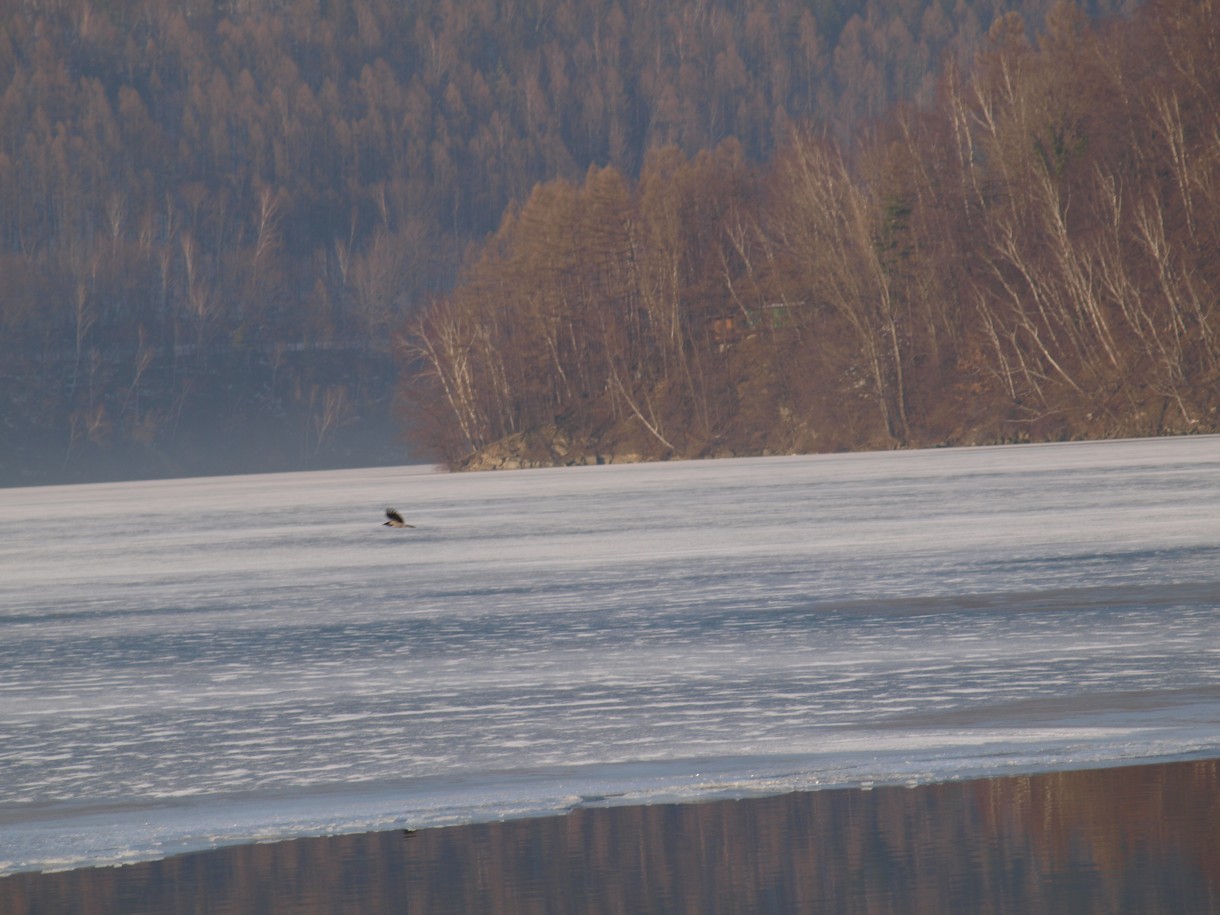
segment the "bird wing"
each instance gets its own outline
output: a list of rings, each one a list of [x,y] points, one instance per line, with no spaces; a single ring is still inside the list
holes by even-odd
[[[392,508],[387,508],[385,512],[387,518],[398,523],[404,523],[404,520],[399,512]]]

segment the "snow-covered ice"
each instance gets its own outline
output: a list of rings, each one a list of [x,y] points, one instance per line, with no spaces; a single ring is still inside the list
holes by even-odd
[[[226,843],[401,826],[419,827],[561,811],[582,804],[694,799],[841,785],[908,782],[1220,754],[1220,438],[1191,438],[716,461],[452,475],[417,467],[117,484],[0,490],[0,873],[139,860]],[[384,506],[399,507],[416,530],[382,527]]]

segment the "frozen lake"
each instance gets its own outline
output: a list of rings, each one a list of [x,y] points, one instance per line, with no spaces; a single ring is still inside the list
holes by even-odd
[[[0,874],[146,859],[223,844],[294,836],[472,822],[601,804],[701,799],[843,785],[903,783],[1220,755],[1220,438],[1191,438],[617,466],[455,475],[410,468],[0,490]],[[383,506],[398,506],[417,530],[381,527]]]

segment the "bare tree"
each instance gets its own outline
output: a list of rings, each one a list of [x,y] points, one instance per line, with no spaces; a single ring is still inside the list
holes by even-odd
[[[909,437],[906,372],[908,356],[899,289],[885,255],[883,233],[884,206],[874,190],[853,179],[841,155],[827,143],[807,136],[795,139],[782,167],[787,200],[774,224],[778,232],[776,239],[790,259],[800,264],[809,299],[833,310],[850,325],[868,368],[886,433],[899,442]]]

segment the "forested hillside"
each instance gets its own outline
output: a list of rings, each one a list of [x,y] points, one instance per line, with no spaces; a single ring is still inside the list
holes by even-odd
[[[592,167],[582,180],[544,183],[508,215],[454,290],[411,323],[410,352],[420,368],[412,401],[417,428],[455,465],[477,467],[1216,431],[1220,420],[1220,13],[1212,2],[1156,0],[1130,18],[1092,24],[1078,7],[1060,3],[1035,31],[1014,11],[996,20],[975,59],[948,58],[929,102],[898,106],[855,143],[814,128],[796,131],[762,161],[733,138],[692,155],[677,147],[651,148],[637,177],[614,167]]]
[[[292,467],[402,459],[415,452],[397,442],[388,409],[399,365],[391,344],[406,315],[453,284],[465,249],[496,229],[507,206],[525,201],[539,182],[581,179],[592,164],[636,182],[647,159],[672,146],[689,158],[729,140],[745,162],[769,162],[795,127],[845,140],[900,100],[931,104],[942,59],[968,64],[994,19],[1008,7],[999,0],[751,0],[657,4],[631,0],[299,0],[295,2],[4,0],[0,5],[0,483]],[[1018,4],[1039,24],[1050,0]],[[1126,8],[1114,0],[1090,5],[1091,15]]]

